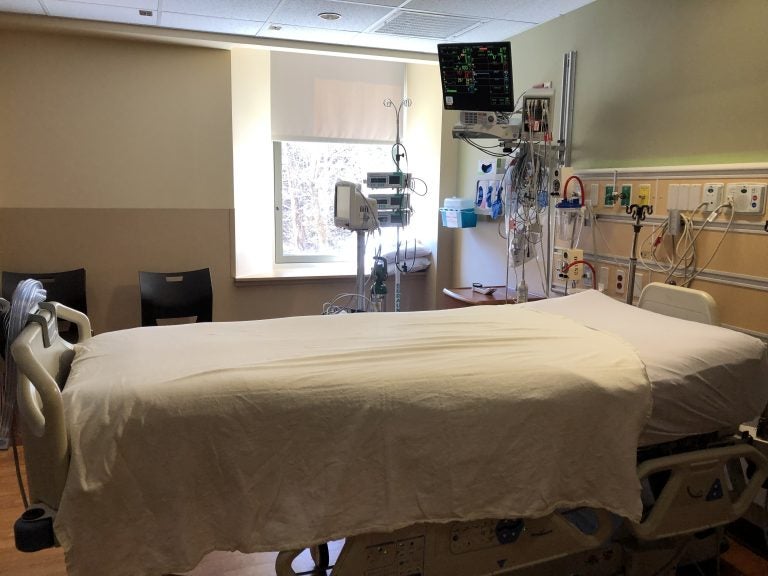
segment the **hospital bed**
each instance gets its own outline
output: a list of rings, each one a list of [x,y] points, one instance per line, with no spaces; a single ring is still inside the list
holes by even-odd
[[[292,562],[303,548],[311,548],[321,563],[324,542],[347,538],[332,574],[343,576],[484,576],[494,574],[661,574],[681,558],[693,536],[737,519],[768,477],[768,461],[737,428],[760,414],[768,399],[766,345],[747,335],[631,307],[593,291],[531,304],[392,314],[356,314],[132,329],[89,337],[73,347],[55,336],[55,317],[41,310],[47,324],[30,323],[11,348],[19,367],[19,409],[33,510],[21,528],[35,535],[39,526],[54,526],[56,542],[64,547],[69,575],[156,575],[190,570],[212,550],[281,551],[275,564],[278,576],[293,576]],[[55,313],[91,334],[86,316],[56,304]]]

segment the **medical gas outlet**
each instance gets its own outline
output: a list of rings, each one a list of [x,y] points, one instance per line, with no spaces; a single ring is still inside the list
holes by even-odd
[[[744,183],[735,183],[727,185],[725,196],[725,202],[731,202],[733,208],[736,213],[756,214],[762,214],[765,208],[766,184]]]
[[[561,287],[565,286],[566,282],[574,284],[582,280],[583,268],[581,264],[574,264],[583,260],[583,250],[575,248],[571,249],[563,248],[555,248],[554,253],[554,284]]]

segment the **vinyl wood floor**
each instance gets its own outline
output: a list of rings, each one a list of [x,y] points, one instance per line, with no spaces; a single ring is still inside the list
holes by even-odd
[[[67,576],[61,549],[46,550],[31,554],[19,553],[14,547],[13,524],[23,511],[21,500],[18,491],[13,460],[12,451],[0,451],[0,576]],[[274,565],[275,553],[257,554],[222,553],[209,554],[188,576],[274,576]],[[768,560],[732,541],[730,547],[721,557],[720,576],[768,576]],[[313,564],[307,553],[294,562],[294,571],[311,573]],[[680,572],[680,576],[708,576],[717,572],[714,568],[709,568],[709,573],[690,567]],[[337,557],[343,542],[330,543],[331,563]],[[110,576],[105,574],[93,576]]]

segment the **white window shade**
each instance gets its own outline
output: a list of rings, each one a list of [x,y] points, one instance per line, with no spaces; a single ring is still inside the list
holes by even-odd
[[[394,142],[396,137],[395,115],[392,108],[387,108],[382,104],[388,97],[398,106],[403,97],[405,64],[386,61],[272,51],[271,56],[271,115],[273,140],[328,140],[374,142]]]

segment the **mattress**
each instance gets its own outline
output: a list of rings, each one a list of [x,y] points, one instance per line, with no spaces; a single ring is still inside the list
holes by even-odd
[[[636,466],[637,441],[651,409],[651,392],[644,366],[633,349],[620,338],[558,315],[518,306],[478,307],[441,311],[301,317],[258,321],[144,328],[101,334],[79,345],[62,397],[72,449],[70,468],[55,524],[56,535],[64,548],[69,575],[147,576],[189,570],[210,550],[263,551],[294,548],[362,533],[389,531],[420,522],[544,516],[556,509],[590,506],[638,520],[642,509]]]
[[[768,360],[765,343],[754,337],[733,330],[673,318],[627,305],[597,291],[591,290],[569,296],[524,304],[529,308],[562,315],[597,330],[617,335],[633,347],[644,364],[652,386],[653,410],[640,438],[640,446],[672,441],[688,436],[713,432],[738,426],[757,417],[768,402]]]

